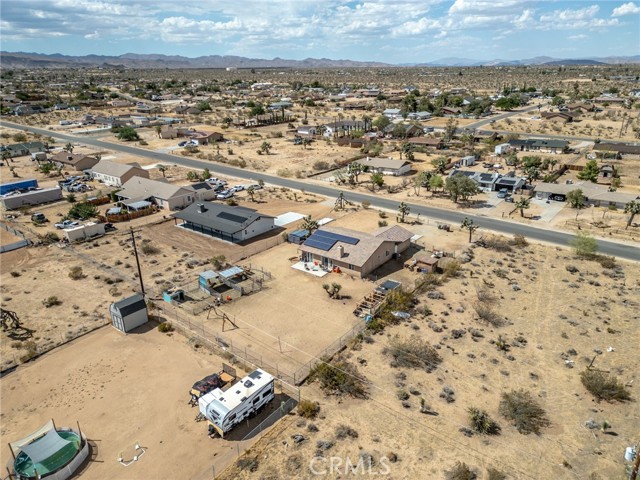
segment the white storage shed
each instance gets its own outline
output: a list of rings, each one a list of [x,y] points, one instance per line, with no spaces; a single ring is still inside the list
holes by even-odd
[[[113,326],[124,333],[126,333],[148,322],[148,315],[146,303],[142,294],[136,294],[132,296],[111,304],[110,311]]]

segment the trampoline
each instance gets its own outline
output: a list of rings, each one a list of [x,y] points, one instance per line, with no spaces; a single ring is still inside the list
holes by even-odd
[[[83,443],[81,435],[70,429],[57,429],[51,422],[22,440],[11,444],[12,450],[17,450],[13,464],[14,469],[19,479],[34,479],[39,477],[66,478],[73,472],[67,472],[61,476],[54,474],[69,466],[73,470],[77,467],[76,463],[82,459],[78,455],[82,449]],[[77,462],[73,461],[78,456]],[[70,466],[71,462],[75,465]]]

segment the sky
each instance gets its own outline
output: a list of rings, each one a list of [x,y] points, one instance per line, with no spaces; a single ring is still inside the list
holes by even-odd
[[[289,59],[322,58],[385,62],[395,64],[428,62],[447,57],[457,57],[488,61],[494,59],[511,60],[545,56],[557,58],[578,58],[635,55],[640,54],[640,1],[478,0],[380,0],[355,1],[319,0],[0,0],[0,47],[2,51],[73,55],[118,55],[126,53],[155,53],[193,57],[209,55],[232,55],[268,59],[277,57]]]

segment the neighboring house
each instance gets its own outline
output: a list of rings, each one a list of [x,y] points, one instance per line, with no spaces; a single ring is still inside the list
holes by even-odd
[[[526,179],[522,177],[518,177],[506,175],[507,176],[502,176],[495,181],[494,185],[494,189],[497,191],[503,190],[505,189],[510,192],[515,192],[522,189],[526,183]]]
[[[390,109],[386,109],[382,112],[382,116],[383,115],[391,120],[402,118],[401,110],[396,108],[388,108]]]
[[[410,112],[407,116],[408,119],[413,120],[417,120],[422,121],[429,120],[431,117],[431,113],[427,111],[421,111],[419,112]]]
[[[323,136],[330,137],[336,135],[347,135],[351,132],[355,130],[365,130],[365,126],[364,122],[360,121],[335,121],[324,125],[324,131]]]
[[[562,123],[568,123],[573,121],[578,118],[578,113],[564,112],[541,112],[542,119]]]
[[[640,145],[631,145],[620,143],[605,143],[602,142],[594,144],[593,150],[596,152],[610,152],[614,153],[617,157],[621,157],[624,155],[640,155]]]
[[[475,165],[476,161],[476,157],[473,155],[469,155],[471,156],[466,156],[460,159],[460,161],[458,162],[461,167],[469,167]]]
[[[296,134],[301,136],[308,137],[312,137],[318,134],[318,127],[316,126],[305,126],[303,125],[296,128]]]
[[[582,190],[583,196],[586,204],[591,205],[624,209],[627,204],[638,199],[638,194],[619,192],[611,192],[608,187],[599,186],[596,184],[589,182],[569,184],[559,184],[540,182],[535,186],[534,191],[539,198],[560,201],[565,201],[568,193],[574,190]]]
[[[206,145],[212,142],[219,142],[224,141],[224,135],[218,132],[191,131],[186,135],[188,136],[199,145]]]
[[[416,146],[423,146],[437,150],[444,149],[445,145],[442,139],[438,138],[430,137],[418,137],[414,138],[407,139],[409,143]]]
[[[201,182],[190,185],[196,192],[196,200],[201,201],[215,200],[217,193],[214,187],[208,182]]]
[[[397,160],[390,157],[375,157],[373,158],[367,157],[364,159],[358,160],[354,162],[366,167],[369,173],[381,173],[384,175],[392,175],[397,176],[404,175],[410,172],[412,165],[412,163],[406,160]]]
[[[112,321],[112,326],[124,333],[128,332],[148,322],[147,306],[144,297],[140,294],[136,294],[132,296],[111,304],[109,310]]]
[[[504,143],[502,144],[496,145],[494,148],[494,153],[498,155],[502,155],[503,154],[508,153],[512,146],[508,143]]]
[[[608,96],[601,96],[593,99],[592,101],[596,103],[612,103],[621,104],[626,102],[626,99],[618,97]]]
[[[586,113],[594,111],[595,107],[594,105],[583,103],[575,103],[571,104],[566,104],[566,109],[571,113]]]
[[[130,204],[143,201],[151,201],[160,207],[170,211],[181,209],[191,205],[196,199],[196,192],[192,187],[174,185],[165,181],[151,180],[147,178],[137,177],[133,177],[122,185],[122,189],[116,193],[118,198],[126,204]]]
[[[120,187],[130,179],[135,176],[145,178],[149,178],[149,174],[147,170],[142,169],[137,163],[131,164],[123,164],[106,160],[100,160],[97,164],[92,167],[92,176],[97,180],[108,185]]]
[[[8,152],[8,156],[12,158],[47,151],[44,144],[41,142],[27,142],[23,143],[11,144],[5,146],[1,146],[0,149],[1,152]]]
[[[598,177],[598,183],[603,183],[607,184],[611,183],[611,181],[616,175],[616,167],[610,164],[605,164],[600,167]]]
[[[459,108],[447,107],[443,107],[442,110],[442,114],[446,116],[453,116],[458,115],[461,113],[461,109]]]
[[[560,140],[529,139],[523,140],[519,139],[515,139],[508,142],[515,150],[524,151],[535,151],[551,153],[561,153],[564,149],[568,147],[569,143],[568,141]]]
[[[404,131],[400,138],[407,138],[419,136],[424,134],[423,128],[417,125],[409,124],[391,124],[384,128],[384,132],[387,136],[391,137],[399,126],[403,128]]]
[[[64,167],[70,168],[78,171],[82,171],[93,168],[98,163],[98,159],[92,156],[81,154],[76,154],[65,151],[62,151],[50,157],[50,161],[60,164]]]
[[[328,269],[340,268],[341,272],[357,277],[363,278],[379,267],[399,254],[403,253],[409,246],[412,233],[398,225],[369,234],[344,228],[333,227],[335,228],[323,227],[316,231],[299,246],[301,261],[306,262],[316,263]]]
[[[274,216],[262,214],[253,209],[242,207],[234,207],[219,203],[205,202],[200,202],[192,205],[177,213],[173,214],[174,218],[184,221],[178,226],[201,233],[232,242],[241,242],[266,233],[276,228]]]
[[[486,191],[497,191],[503,189],[513,192],[522,189],[526,183],[526,179],[521,177],[516,177],[511,174],[503,175],[497,173],[481,172],[477,172],[455,169],[448,175],[451,177],[458,175],[468,177],[478,184],[479,188]]]

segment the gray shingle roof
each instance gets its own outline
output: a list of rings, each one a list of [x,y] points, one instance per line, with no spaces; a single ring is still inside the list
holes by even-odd
[[[194,224],[201,225],[226,233],[233,234],[247,228],[252,223],[261,218],[275,218],[269,215],[262,214],[253,209],[242,207],[234,207],[223,204],[210,202],[198,202],[187,207],[183,210],[174,214],[174,217]]]

